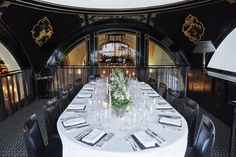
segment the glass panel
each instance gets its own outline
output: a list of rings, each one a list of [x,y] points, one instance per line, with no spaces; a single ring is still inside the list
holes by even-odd
[[[21,101],[24,97],[25,96],[23,84],[23,80],[22,73],[19,73],[18,76],[19,86],[20,90],[19,88],[20,94],[20,99]]]
[[[175,63],[173,61],[163,48],[160,47],[154,40],[150,39],[149,38],[148,45],[148,65],[175,65]]]
[[[136,34],[132,34],[124,32],[107,32],[109,33],[100,34],[98,37],[98,45],[97,49],[98,49],[95,60],[98,62],[98,65],[103,66],[114,66],[112,65],[119,66],[124,66],[122,65],[129,66],[135,66],[137,61],[136,60]]]
[[[65,58],[63,62],[63,65],[87,65],[88,55],[87,57],[88,52],[87,45],[87,41],[83,41],[83,42],[78,44],[76,47],[71,50]]]

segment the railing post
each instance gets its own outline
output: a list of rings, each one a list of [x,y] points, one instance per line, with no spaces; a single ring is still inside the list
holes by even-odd
[[[4,120],[6,117],[5,103],[4,98],[3,89],[2,82],[2,78],[0,78],[0,88],[1,86],[0,91],[0,121]]]

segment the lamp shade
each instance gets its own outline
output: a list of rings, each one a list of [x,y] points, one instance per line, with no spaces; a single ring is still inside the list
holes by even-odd
[[[212,42],[213,41],[199,41],[193,51],[193,53],[211,53],[215,51],[215,48]]]

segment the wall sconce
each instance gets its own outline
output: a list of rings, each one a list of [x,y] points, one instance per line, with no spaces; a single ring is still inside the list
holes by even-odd
[[[199,41],[196,45],[193,51],[193,53],[201,53],[203,54],[203,58],[202,63],[203,70],[205,70],[205,63],[206,65],[205,60],[205,54],[207,53],[211,53],[215,52],[216,49],[215,48],[212,42],[213,41]]]

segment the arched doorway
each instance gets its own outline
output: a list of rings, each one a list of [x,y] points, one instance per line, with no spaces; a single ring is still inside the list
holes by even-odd
[[[179,90],[184,90],[185,71],[179,68],[179,66],[189,64],[182,52],[168,36],[163,32],[147,25],[133,20],[121,20],[108,20],[92,24],[77,31],[63,41],[56,50],[61,52],[64,56],[58,64],[62,66],[66,66],[68,67],[60,70],[59,75],[63,77],[63,80],[55,81],[55,86],[58,86],[63,82],[66,87],[65,82],[71,82],[73,78],[84,76],[88,77],[90,75],[109,76],[112,71],[111,69],[118,66],[122,66],[119,68],[125,68],[124,73],[129,77],[137,77],[142,81],[146,81],[151,77],[168,80],[164,83],[172,85],[168,82],[177,82],[178,86],[172,88]],[[165,66],[169,66],[165,73],[157,69]],[[160,77],[158,75],[166,75]],[[85,67],[87,67],[86,72]]]

